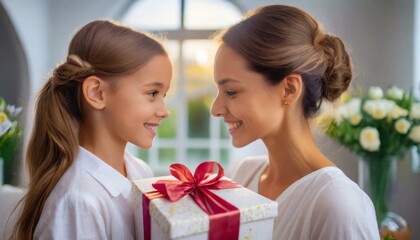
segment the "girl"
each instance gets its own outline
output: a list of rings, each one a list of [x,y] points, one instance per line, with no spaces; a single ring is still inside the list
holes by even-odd
[[[221,37],[222,43],[218,50],[215,61],[214,77],[218,88],[218,93],[211,110],[214,116],[222,117],[228,125],[234,147],[241,147],[261,138],[268,150],[268,157],[252,157],[240,162],[233,172],[232,179],[245,186],[279,203],[279,213],[275,221],[273,237],[281,240],[332,239],[380,239],[373,204],[367,195],[325,156],[317,148],[310,129],[310,118],[316,114],[323,99],[334,101],[347,89],[352,77],[352,73],[349,56],[340,38],[326,34],[311,16],[297,8],[277,5],[260,8],[250,12],[246,18],[226,31]]]
[[[144,162],[140,161],[125,151],[126,143],[130,142],[142,148],[150,148],[160,121],[169,115],[163,100],[169,87],[172,75],[172,67],[169,59],[161,44],[150,36],[109,21],[94,21],[81,28],[74,36],[69,47],[67,60],[57,67],[38,95],[33,133],[29,142],[27,154],[30,182],[28,191],[24,199],[22,211],[14,230],[14,239],[132,239],[135,235],[133,214],[128,201],[132,186],[130,180],[151,177],[153,172]]]

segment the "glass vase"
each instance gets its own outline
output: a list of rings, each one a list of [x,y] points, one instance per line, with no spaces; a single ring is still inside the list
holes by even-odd
[[[359,159],[359,185],[370,197],[374,205],[380,233],[382,239],[391,239],[406,240],[411,239],[409,227],[405,219],[393,212],[389,211],[389,202],[392,196],[392,190],[395,183],[397,171],[397,158],[393,156],[391,157],[384,157],[376,159],[365,157]]]

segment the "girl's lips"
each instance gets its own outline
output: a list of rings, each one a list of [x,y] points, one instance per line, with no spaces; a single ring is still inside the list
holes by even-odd
[[[159,124],[145,123],[144,125],[146,129],[148,129],[153,136],[157,135],[156,134],[156,129],[158,125]]]

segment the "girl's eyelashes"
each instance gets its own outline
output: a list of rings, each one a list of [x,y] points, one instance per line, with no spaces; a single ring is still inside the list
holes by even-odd
[[[228,90],[224,92],[226,93],[226,95],[231,97],[236,95],[238,93],[236,91]]]
[[[156,90],[148,92],[148,95],[155,98],[156,97],[162,92]],[[167,95],[167,93],[164,93],[162,95],[164,99]]]

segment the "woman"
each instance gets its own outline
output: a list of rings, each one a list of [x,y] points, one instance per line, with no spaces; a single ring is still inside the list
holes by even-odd
[[[221,43],[215,58],[214,78],[218,88],[218,94],[211,109],[213,116],[222,117],[228,125],[234,147],[241,147],[261,138],[268,150],[268,157],[250,157],[240,162],[234,171],[232,178],[239,183],[279,203],[279,214],[275,221],[273,239],[379,239],[379,234],[373,204],[367,195],[325,156],[317,147],[311,133],[310,124],[311,117],[315,116],[323,100],[334,101],[346,90],[351,81],[352,73],[350,59],[343,43],[339,38],[324,33],[317,21],[308,14],[294,7],[273,5],[260,8],[250,12],[245,19],[230,28],[221,35]]]

